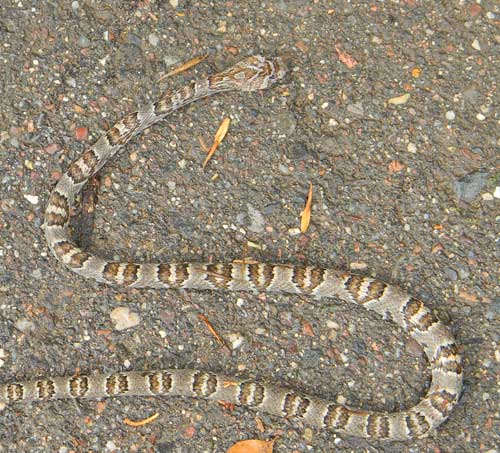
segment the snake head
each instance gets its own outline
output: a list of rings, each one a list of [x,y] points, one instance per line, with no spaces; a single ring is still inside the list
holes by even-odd
[[[222,72],[211,77],[210,80],[212,88],[223,90],[230,90],[253,91],[265,89],[284,77],[286,73],[286,66],[281,58],[268,58],[258,55],[254,55],[243,60],[232,67]]]

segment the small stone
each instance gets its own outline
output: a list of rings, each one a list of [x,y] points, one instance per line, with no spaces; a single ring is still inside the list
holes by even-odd
[[[347,401],[346,397],[342,395],[338,394],[340,395],[337,395],[336,401],[338,404],[345,405]]]
[[[410,98],[410,93],[405,93],[405,94],[395,97],[392,98],[388,100],[388,103],[391,104],[395,105],[399,105],[407,103]]]
[[[407,146],[408,153],[409,152],[415,154],[417,150],[417,146],[413,143],[409,143]]]
[[[500,350],[496,349],[498,350],[495,350],[495,354],[494,352],[496,362],[500,363]]]
[[[452,121],[455,119],[455,115],[454,111],[450,111],[452,110],[448,111],[447,111],[445,116],[447,120]]]
[[[356,103],[348,105],[347,107],[347,111],[358,116],[363,116],[364,114],[364,108],[362,102],[356,102]]]
[[[81,35],[78,40],[78,45],[82,48],[86,48],[90,46],[90,40],[86,37],[82,35]]]
[[[42,277],[42,273],[40,269],[35,269],[32,273],[32,277],[38,280],[40,280]]]
[[[170,5],[174,8],[177,8],[179,3],[178,0],[169,0]]]
[[[39,203],[39,197],[35,195],[23,194],[24,198],[31,203],[31,204],[36,205]]]
[[[492,201],[494,199],[493,195],[487,192],[483,193],[481,197],[483,199],[481,200],[488,201]]]
[[[485,172],[475,172],[467,175],[455,182],[454,187],[457,196],[459,200],[463,200],[467,202],[471,202],[480,193],[482,189],[485,185],[487,181],[488,174]]]
[[[159,38],[156,34],[152,33],[148,35],[148,40],[151,45],[155,47],[157,46],[159,42]]]
[[[247,229],[255,233],[260,233],[264,231],[265,223],[264,217],[260,211],[254,208],[251,204],[247,204],[247,209],[249,218],[251,222]]]
[[[278,166],[278,169],[281,174],[286,175],[286,176],[291,174],[291,172],[289,168],[285,165],[280,163]]]
[[[227,335],[226,336],[226,337],[230,343],[232,350],[237,349],[241,347],[244,342],[245,338],[239,333],[231,333]]]
[[[112,311],[110,316],[112,321],[115,325],[115,330],[121,331],[130,328],[137,326],[140,322],[140,318],[138,314],[134,312],[131,312],[129,308],[125,307],[117,307]]]
[[[452,281],[456,281],[458,278],[458,272],[453,269],[448,267],[444,269],[444,272],[448,279]]]
[[[473,48],[479,51],[481,50],[481,49],[478,39],[476,39],[478,38],[474,39],[471,45]]]
[[[493,194],[493,197],[499,199],[500,199],[500,186],[496,186],[495,190]]]
[[[291,236],[295,236],[300,234],[301,232],[299,228],[292,228],[288,229],[288,234]]]
[[[484,121],[486,119],[485,115],[481,114],[483,113],[478,113],[476,116],[476,118],[480,121]]]
[[[336,322],[332,320],[328,320],[326,324],[328,328],[336,330],[338,330],[340,329],[340,325]]]
[[[35,324],[31,321],[25,318],[21,318],[14,323],[14,327],[18,330],[25,334],[35,330]]]
[[[106,451],[109,451],[113,452],[118,450],[118,449],[115,443],[111,440],[107,442],[105,447]]]

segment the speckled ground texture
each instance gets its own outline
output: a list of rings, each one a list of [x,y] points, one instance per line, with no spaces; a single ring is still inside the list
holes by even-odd
[[[193,366],[280,382],[357,406],[392,411],[416,403],[430,379],[422,352],[391,324],[340,302],[319,303],[296,297],[116,289],[83,279],[61,267],[48,252],[40,226],[49,190],[72,159],[124,114],[152,100],[164,90],[224,68],[252,53],[287,56],[291,73],[281,85],[261,93],[221,95],[195,103],[133,141],[103,170],[93,226],[80,232],[87,247],[111,257],[229,261],[241,258],[342,267],[398,283],[428,302],[453,329],[465,358],[465,388],[460,403],[447,423],[427,439],[401,443],[373,443],[312,430],[296,422],[260,415],[263,431],[251,411],[198,401],[145,398],[82,402],[64,401],[10,408],[0,414],[0,452],[77,452],[84,451],[223,452],[237,440],[278,436],[275,452],[425,452],[498,451],[500,366],[498,240],[500,195],[499,130],[500,7],[495,1],[426,2],[415,0],[386,2],[296,1],[237,2],[180,1],[2,1],[0,8],[0,381],[79,372]],[[220,122],[227,115],[232,119],[230,131],[204,172],[200,167],[205,155],[199,139],[209,144]],[[134,327],[118,331],[110,315],[118,307],[127,307],[140,318]],[[307,234],[296,234],[310,182],[314,189],[312,221]],[[175,65],[205,53],[210,56],[194,69],[157,83],[158,79]],[[229,345],[231,353],[217,344],[198,314],[204,315]],[[123,418],[142,419],[158,411],[158,420],[139,428],[126,426]]]

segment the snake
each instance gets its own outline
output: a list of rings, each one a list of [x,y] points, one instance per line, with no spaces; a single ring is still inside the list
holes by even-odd
[[[305,295],[317,299],[334,297],[344,302],[356,304],[393,322],[421,346],[429,363],[431,379],[425,394],[416,405],[400,411],[388,412],[359,409],[279,386],[196,369],[164,369],[152,371],[134,371],[41,378],[24,382],[13,382],[0,385],[0,406],[6,408],[12,404],[62,399],[96,399],[121,396],[160,396],[195,397],[247,407],[275,416],[297,420],[316,428],[371,440],[406,440],[425,437],[447,419],[459,400],[463,382],[462,359],[451,331],[421,300],[410,295],[401,288],[370,277],[332,268],[236,261],[228,263],[140,263],[110,260],[84,250],[72,240],[69,223],[76,196],[93,176],[134,137],[180,108],[202,98],[226,91],[250,92],[267,88],[284,78],[287,68],[282,58],[253,55],[221,72],[193,81],[179,89],[165,92],[157,101],[123,117],[75,160],[69,166],[51,191],[45,213],[43,228],[49,248],[58,261],[77,274],[111,285],[128,288],[144,288],[273,292]]]

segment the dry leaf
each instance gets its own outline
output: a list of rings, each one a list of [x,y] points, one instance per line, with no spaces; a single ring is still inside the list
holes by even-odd
[[[389,105],[390,104],[397,105],[405,104],[409,99],[410,98],[410,94],[408,93],[406,93],[400,96],[394,97],[388,100]]]
[[[208,53],[203,55],[199,56],[192,59],[187,62],[180,65],[158,79],[158,82],[164,80],[165,78],[170,77],[186,70],[198,64],[204,60],[208,57]]]
[[[225,118],[222,122],[217,131],[214,138],[214,141],[203,163],[202,168],[205,168],[208,162],[212,157],[218,147],[224,138],[227,133],[230,123],[230,118]]]
[[[273,453],[273,446],[275,442],[276,438],[275,439],[268,441],[252,439],[252,440],[239,441],[228,449],[226,453]]]
[[[159,413],[156,413],[151,416],[144,419],[138,421],[134,421],[127,418],[124,419],[124,423],[128,425],[128,426],[137,427],[143,426],[155,420],[159,415]]]
[[[339,60],[343,63],[349,68],[354,68],[358,63],[352,56],[344,52],[337,46],[335,46],[335,49],[339,57]]]
[[[310,185],[307,199],[305,207],[301,214],[301,221],[300,230],[303,234],[304,233],[308,230],[310,222],[312,201],[313,187],[311,183],[310,184]]]

